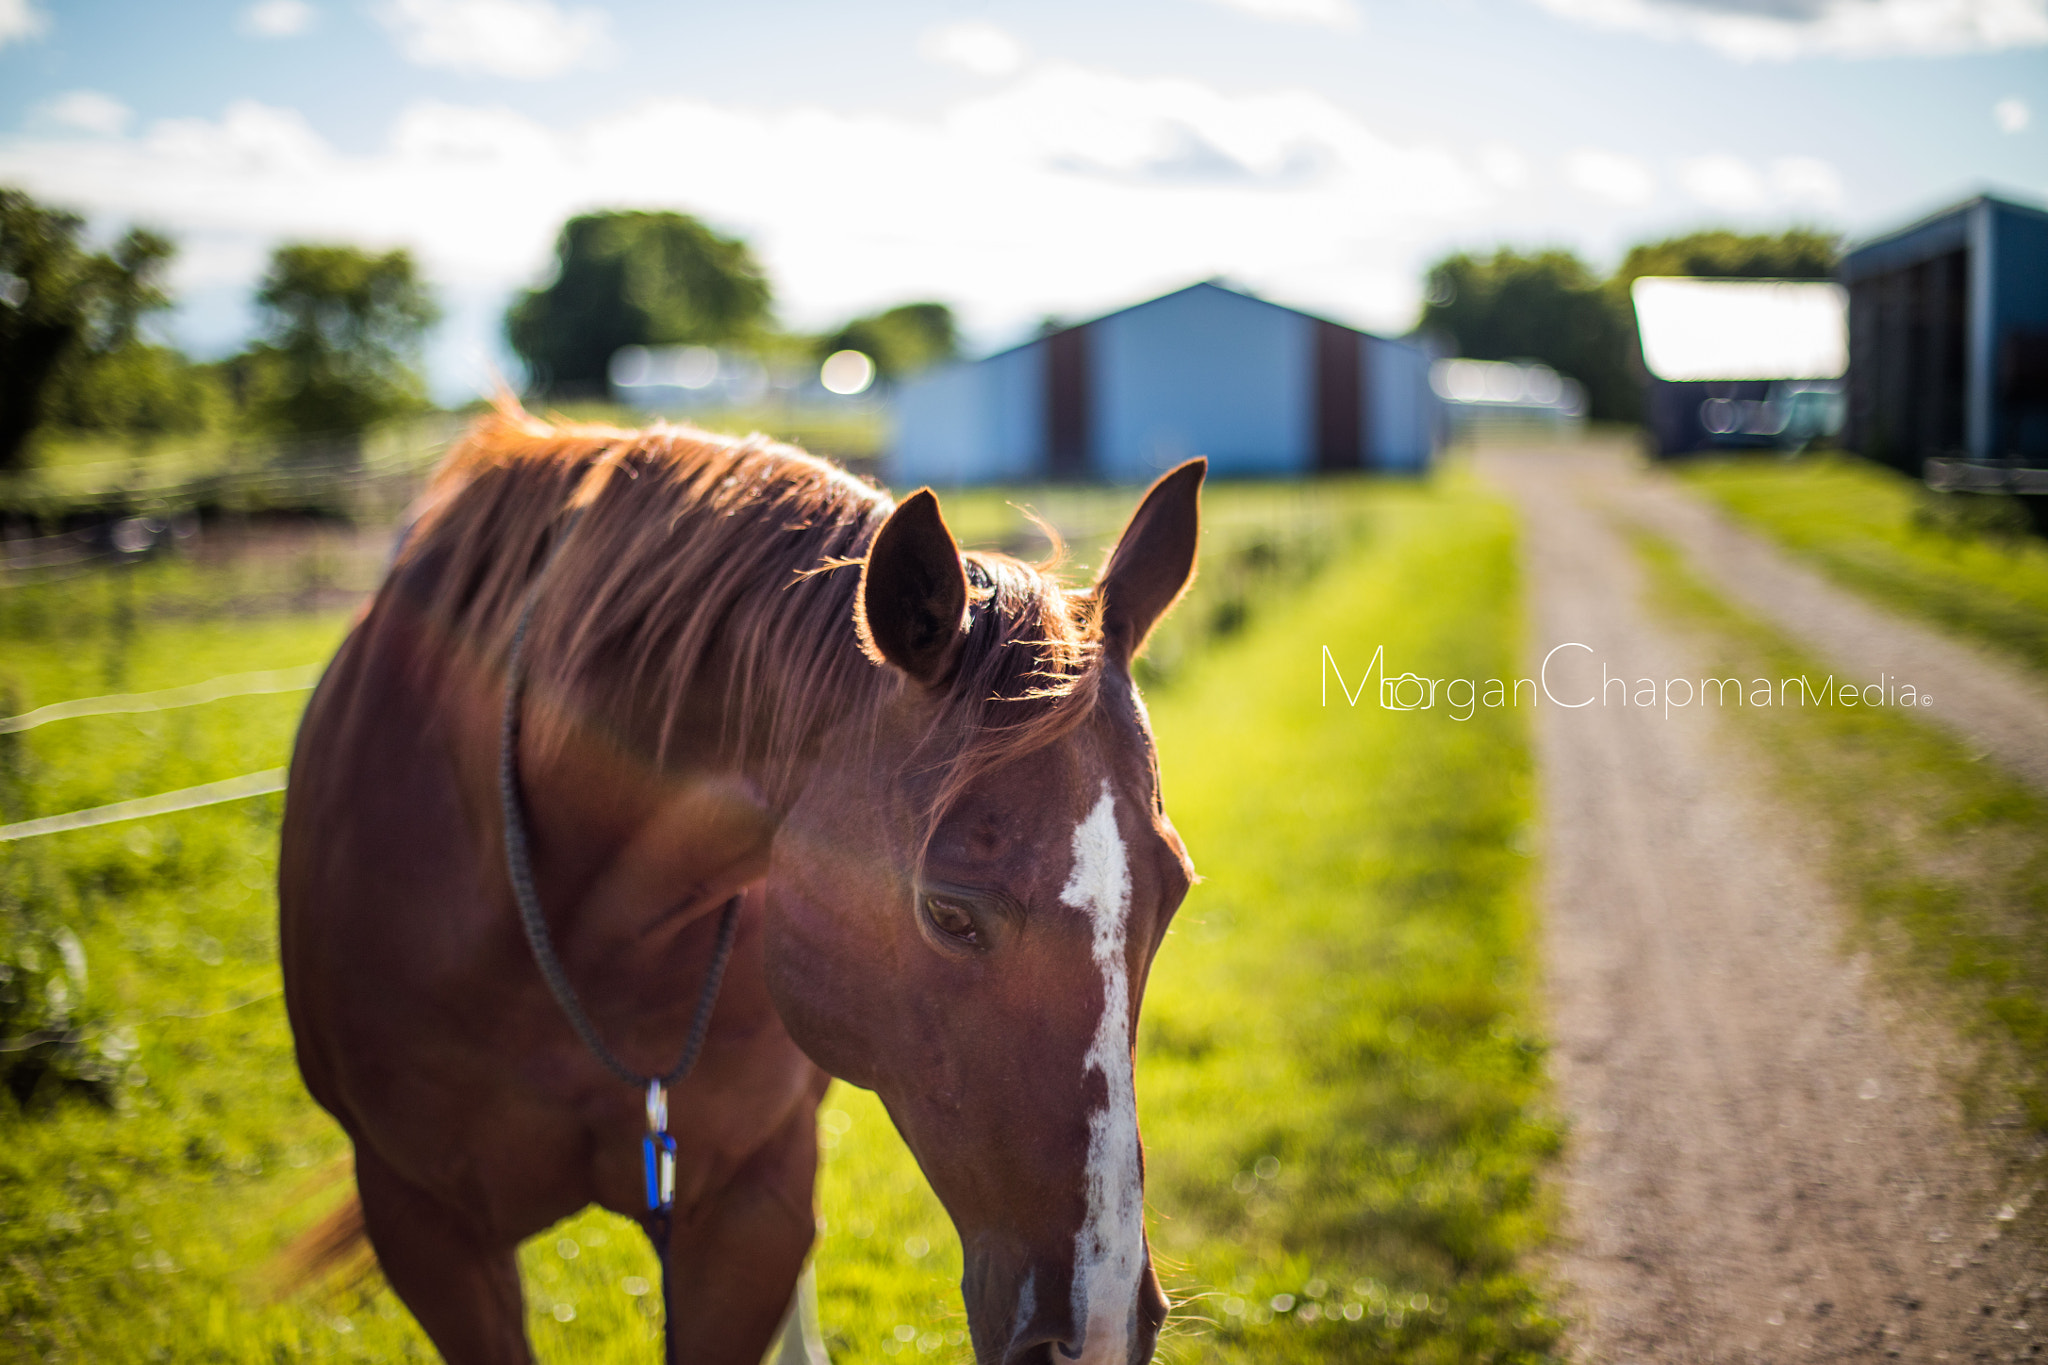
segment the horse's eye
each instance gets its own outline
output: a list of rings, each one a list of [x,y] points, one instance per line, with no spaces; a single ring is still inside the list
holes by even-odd
[[[965,908],[954,902],[938,897],[926,897],[925,902],[926,913],[933,925],[943,933],[967,943],[977,942],[979,937],[974,920]]]

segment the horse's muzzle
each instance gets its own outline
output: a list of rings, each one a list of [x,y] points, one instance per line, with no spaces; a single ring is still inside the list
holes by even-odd
[[[1077,1321],[1071,1288],[1074,1270],[1071,1261],[1055,1262],[1049,1258],[1035,1263],[994,1254],[969,1254],[962,1287],[969,1314],[976,1360],[982,1365],[1144,1365],[1152,1359],[1158,1333],[1170,1308],[1146,1256],[1136,1294],[1133,1320],[1118,1340],[1086,1341],[1083,1322]]]

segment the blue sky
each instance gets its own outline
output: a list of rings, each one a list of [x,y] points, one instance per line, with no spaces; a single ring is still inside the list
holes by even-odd
[[[248,294],[271,245],[288,237],[411,246],[450,310],[430,357],[442,396],[465,396],[506,363],[497,323],[510,291],[544,274],[555,229],[570,212],[612,205],[682,207],[755,242],[790,325],[821,326],[865,308],[926,296],[954,303],[980,345],[1005,342],[1046,314],[1085,315],[1211,274],[1383,331],[1413,322],[1423,266],[1449,248],[1565,244],[1605,267],[1631,242],[1707,224],[1765,228],[1801,221],[1863,236],[1984,189],[2048,200],[2048,0],[1133,0],[1129,3],[655,4],[631,0],[192,0],[178,4],[0,0],[0,180],[86,213],[101,234],[146,221],[180,239],[178,338],[211,353],[246,339]]]

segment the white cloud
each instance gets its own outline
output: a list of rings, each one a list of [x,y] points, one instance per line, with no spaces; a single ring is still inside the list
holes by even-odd
[[[48,29],[49,17],[39,9],[34,0],[0,0],[0,48],[4,48],[8,43],[37,37]]]
[[[1680,164],[1677,177],[1680,187],[1696,201],[1708,207],[1729,212],[1747,212],[1763,207],[1768,197],[1763,179],[1744,159],[1726,154],[1715,154],[1691,159]]]
[[[1373,326],[1403,328],[1411,321],[1419,260],[1443,238],[1475,229],[1490,193],[1459,159],[1440,147],[1395,143],[1337,104],[1308,92],[1228,94],[1189,80],[1140,79],[1053,63],[934,116],[910,118],[797,107],[773,112],[663,95],[562,131],[505,110],[419,102],[406,110],[379,151],[345,154],[321,139],[295,111],[238,101],[216,120],[162,120],[134,137],[100,140],[0,136],[0,180],[118,221],[163,223],[185,242],[179,285],[247,288],[271,244],[288,235],[414,246],[437,284],[452,291],[505,290],[538,277],[563,219],[594,207],[674,207],[697,213],[756,244],[793,324],[816,325],[905,296],[952,299],[985,337],[1052,311],[1078,315],[1218,273]]]
[[[2048,0],[1533,0],[1552,13],[1597,27],[1705,44],[1739,60],[1786,59],[1815,54],[1850,56],[1931,55],[2048,45]]]
[[[2023,131],[2030,125],[2031,109],[2025,101],[2017,97],[2007,97],[1994,104],[1992,112],[1995,123],[2003,133],[2016,134]]]
[[[1595,197],[1619,206],[1636,207],[1647,203],[1656,193],[1657,184],[1655,175],[1643,162],[1630,156],[1596,149],[1578,149],[1565,158],[1565,176],[1575,187]]]
[[[38,111],[43,118],[62,126],[87,132],[111,136],[124,132],[133,112],[123,103],[101,92],[89,90],[75,90],[57,97],[41,107]]]
[[[201,216],[204,221],[229,222],[252,211],[259,217],[267,215],[263,191],[276,192],[298,177],[321,173],[333,162],[326,144],[297,111],[266,106],[248,99],[232,102],[218,123],[198,118],[163,119],[156,123],[133,150],[139,153],[137,171],[158,177],[192,176],[193,190],[203,197],[210,181],[213,192],[240,188],[257,192],[255,203],[220,203]],[[108,149],[105,164],[118,164],[131,148]]]
[[[1739,214],[1832,211],[1840,208],[1845,193],[1840,175],[1829,162],[1809,156],[1782,156],[1771,161],[1767,174],[1744,159],[1727,153],[1717,153],[1681,161],[1676,176],[1680,188],[1695,202],[1722,213]]]
[[[258,0],[242,11],[240,24],[244,31],[267,37],[293,37],[309,29],[317,17],[317,10],[306,0]]]
[[[1350,30],[1359,27],[1359,14],[1354,0],[1211,0],[1211,2],[1265,20],[1321,26],[1339,30]]]
[[[549,0],[386,0],[377,10],[378,18],[395,37],[405,58],[416,64],[522,79],[554,77],[576,67],[592,65],[609,51],[607,16],[593,9],[563,10]]]
[[[481,108],[428,102],[415,104],[402,111],[389,136],[390,156],[401,164],[420,166],[442,165],[453,171],[495,168],[506,171],[561,167],[567,147],[564,139],[519,114],[503,108]]]
[[[1771,185],[1780,202],[1788,207],[1833,210],[1840,208],[1845,196],[1843,181],[1835,167],[1821,159],[1803,156],[1788,156],[1775,159],[1771,167]]]
[[[1025,45],[1009,32],[993,24],[979,21],[964,21],[929,30],[919,39],[918,50],[920,55],[931,61],[960,68],[981,76],[1000,77],[1012,74],[1023,66],[1029,55]]]
[[[1528,159],[1520,150],[1506,143],[1492,142],[1480,148],[1477,157],[1478,167],[1483,177],[1498,188],[1509,191],[1521,189],[1530,182],[1532,174]]]

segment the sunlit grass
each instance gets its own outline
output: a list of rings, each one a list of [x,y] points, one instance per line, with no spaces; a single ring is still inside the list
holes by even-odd
[[[2015,508],[1976,494],[1935,494],[1895,471],[1849,455],[1821,455],[1794,461],[1761,458],[1702,462],[1682,467],[1693,485],[1851,588],[2038,669],[2048,670],[2048,542],[2025,532]]]
[[[1433,491],[1391,492],[1376,507],[1364,549],[1334,564],[1313,590],[1206,656],[1154,708],[1170,809],[1204,876],[1156,965],[1141,1034],[1139,1089],[1148,1143],[1155,1242],[1172,1286],[1192,1299],[1182,1352],[1205,1359],[1533,1360],[1555,1345],[1557,1326],[1528,1261],[1548,1226],[1539,1172],[1560,1135],[1544,1106],[1543,1050],[1537,1004],[1527,827],[1533,816],[1526,732],[1514,712],[1481,710],[1472,721],[1319,702],[1322,646],[1360,672],[1380,644],[1396,667],[1445,676],[1508,676],[1519,612],[1511,523],[1504,508],[1453,481]]]

